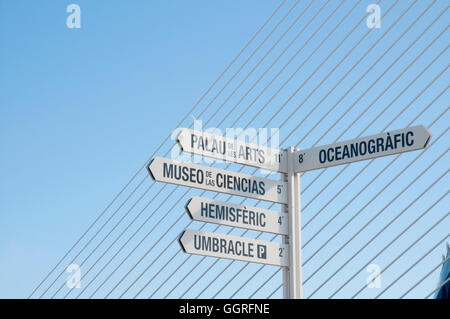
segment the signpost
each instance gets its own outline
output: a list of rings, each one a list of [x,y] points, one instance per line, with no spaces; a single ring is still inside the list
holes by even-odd
[[[288,235],[288,225],[287,216],[276,211],[255,207],[239,205],[200,197],[192,197],[186,206],[187,211],[193,220],[218,224],[223,225],[248,229],[284,235]]]
[[[153,179],[158,181],[201,189],[257,199],[278,203],[287,203],[287,187],[286,183],[270,179],[257,177],[251,175],[240,173],[194,164],[185,163],[159,157],[155,157],[151,162],[148,169]]]
[[[287,267],[289,263],[286,245],[273,242],[268,242],[254,239],[244,238],[236,236],[226,235],[187,229],[180,235],[179,242],[182,248],[187,253],[222,258],[251,262]]]
[[[412,151],[425,148],[431,136],[428,130],[422,125],[379,134],[323,146],[296,152],[297,164],[296,162],[295,172],[302,172],[327,167],[344,164],[385,156]]]
[[[178,135],[177,140],[182,150],[186,152],[217,159],[251,166],[278,172],[287,172],[287,159],[284,153],[278,149],[270,148],[234,139],[219,136],[209,133],[183,128]]]
[[[256,207],[246,206],[197,197],[193,197],[188,203],[186,208],[191,218],[197,221],[207,222],[278,234],[282,235],[282,243],[267,242],[253,239],[193,230],[184,230],[179,239],[180,245],[185,252],[192,254],[274,265],[283,267],[283,294],[285,298],[302,298],[300,173],[307,171],[417,150],[425,148],[432,136],[423,125],[403,129],[299,151],[292,147],[282,151],[188,129],[182,129],[177,139],[183,151],[213,158],[279,172],[283,175],[280,181],[224,170],[157,157],[152,160],[147,168],[153,180],[272,202],[282,204],[283,209],[281,213]]]

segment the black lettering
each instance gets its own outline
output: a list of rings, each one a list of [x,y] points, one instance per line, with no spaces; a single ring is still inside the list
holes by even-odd
[[[413,140],[414,135],[413,131],[410,131],[406,133],[406,145],[409,146],[413,146],[414,144],[414,138]]]

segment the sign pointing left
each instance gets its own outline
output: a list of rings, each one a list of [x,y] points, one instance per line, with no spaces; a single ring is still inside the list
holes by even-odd
[[[184,186],[192,187],[210,191],[218,192],[278,203],[287,204],[287,183],[282,181],[263,178],[241,173],[235,172],[194,164],[186,163],[159,157],[154,157],[148,167],[149,173],[154,180]]]
[[[241,237],[187,229],[180,235],[179,242],[182,248],[187,253],[222,258],[251,262],[267,264],[278,266],[288,266],[289,261],[288,254],[288,246],[285,244],[276,243]]]
[[[287,158],[285,152],[278,149],[272,148],[235,139],[232,139],[216,135],[210,133],[183,128],[179,134],[177,140],[182,150],[186,152],[221,160],[255,167],[280,172],[287,173]]]
[[[219,201],[212,199],[197,197],[192,197],[189,201],[186,206],[187,211],[193,220],[248,229],[285,235],[288,234],[287,214],[258,207],[245,206],[237,204]]]

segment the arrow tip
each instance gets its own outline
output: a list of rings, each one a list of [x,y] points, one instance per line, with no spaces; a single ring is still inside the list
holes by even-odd
[[[149,173],[149,174],[154,181],[155,179],[155,178],[153,174],[152,175],[151,167],[154,162],[155,158],[152,158],[150,162],[147,167],[147,169]]]
[[[180,138],[183,133],[185,130],[183,127],[178,134],[176,138],[176,141],[179,146],[183,152],[183,149],[184,151],[182,143]]]
[[[428,144],[430,140],[432,135],[431,133],[426,127],[422,125],[422,127],[426,133],[428,137],[425,142],[424,147],[425,148]]]
[[[187,202],[185,206],[185,209],[191,219],[193,219],[193,215],[192,217],[189,207],[189,206],[193,199],[194,198],[190,198]]]
[[[179,236],[178,239],[178,241],[184,253],[185,252],[186,254],[186,251],[182,242],[182,238],[185,232],[184,229]]]

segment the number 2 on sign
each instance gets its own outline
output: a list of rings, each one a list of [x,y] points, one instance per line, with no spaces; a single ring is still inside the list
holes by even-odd
[[[279,248],[279,257],[283,257],[284,249],[285,248]]]

